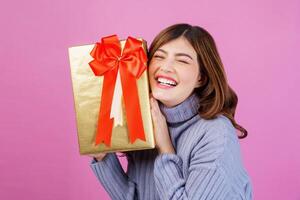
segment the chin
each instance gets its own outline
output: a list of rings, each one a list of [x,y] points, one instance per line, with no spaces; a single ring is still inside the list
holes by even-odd
[[[169,100],[170,99],[167,99],[165,94],[161,91],[155,91],[155,89],[152,93],[153,97],[157,100],[161,101],[162,103]]]
[[[175,105],[174,100],[172,97],[168,96],[162,91],[156,91],[152,92],[153,97],[157,100],[160,101],[160,102],[168,107],[173,107],[171,106]]]
[[[160,91],[153,90],[152,93],[152,95],[155,99],[160,101],[164,99],[164,96],[162,92]]]

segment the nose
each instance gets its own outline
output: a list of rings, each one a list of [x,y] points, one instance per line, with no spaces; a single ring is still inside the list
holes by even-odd
[[[166,73],[167,73],[171,72],[170,68],[166,67],[160,67],[160,71],[162,71]]]
[[[161,71],[168,72],[173,72],[174,71],[173,62],[171,61],[166,61],[161,63],[160,63],[159,67]]]

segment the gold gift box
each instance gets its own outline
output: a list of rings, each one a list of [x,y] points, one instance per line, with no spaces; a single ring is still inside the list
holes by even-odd
[[[155,148],[153,131],[153,127],[150,108],[149,95],[149,85],[147,73],[146,69],[138,80],[137,78],[137,86],[141,112],[143,123],[146,142],[139,139],[137,139],[132,145],[129,140],[124,108],[123,97],[122,100],[123,117],[124,121],[123,125],[114,126],[112,131],[111,146],[109,147],[102,143],[95,146],[95,139],[97,132],[98,120],[101,97],[101,90],[104,76],[95,76],[89,64],[93,59],[90,54],[95,44],[87,45],[71,47],[69,49],[69,58],[70,62],[73,91],[74,100],[76,115],[78,142],[81,155],[88,154],[93,154],[103,152],[118,152],[147,149]],[[120,40],[121,47],[123,50],[126,40]],[[146,45],[144,40],[143,43],[143,47],[146,53]]]

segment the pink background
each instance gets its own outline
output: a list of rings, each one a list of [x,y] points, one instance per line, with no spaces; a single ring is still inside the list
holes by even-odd
[[[0,47],[0,93],[0,199],[82,200],[83,199],[96,200],[109,198],[89,167],[90,157],[79,156],[78,149],[69,62],[67,47],[97,42],[100,37],[116,33],[123,39],[129,35],[146,39],[149,44],[160,30],[174,23],[185,22],[205,27],[215,38],[228,75],[229,82],[239,96],[239,101],[236,118],[249,132],[249,137],[241,142],[244,163],[252,179],[255,199],[272,200],[286,199],[293,200],[300,199],[300,165],[299,152],[300,130],[299,126],[300,98],[299,90],[296,84],[299,79],[300,11],[300,2],[296,0],[263,0],[241,1],[235,0],[219,1],[213,0],[177,1],[118,1],[40,0],[12,1],[1,2],[0,15],[1,28]]]

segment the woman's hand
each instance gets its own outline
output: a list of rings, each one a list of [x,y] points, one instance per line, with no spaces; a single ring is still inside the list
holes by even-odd
[[[163,114],[161,113],[157,100],[152,97],[150,98],[151,112],[154,125],[154,134],[156,146],[157,147],[160,154],[165,153],[175,153],[175,151],[171,141],[170,137],[166,120]]]
[[[104,160],[103,159],[106,155],[108,153],[99,153],[95,154],[89,154],[87,155],[93,158],[96,158],[97,162],[98,161]]]

